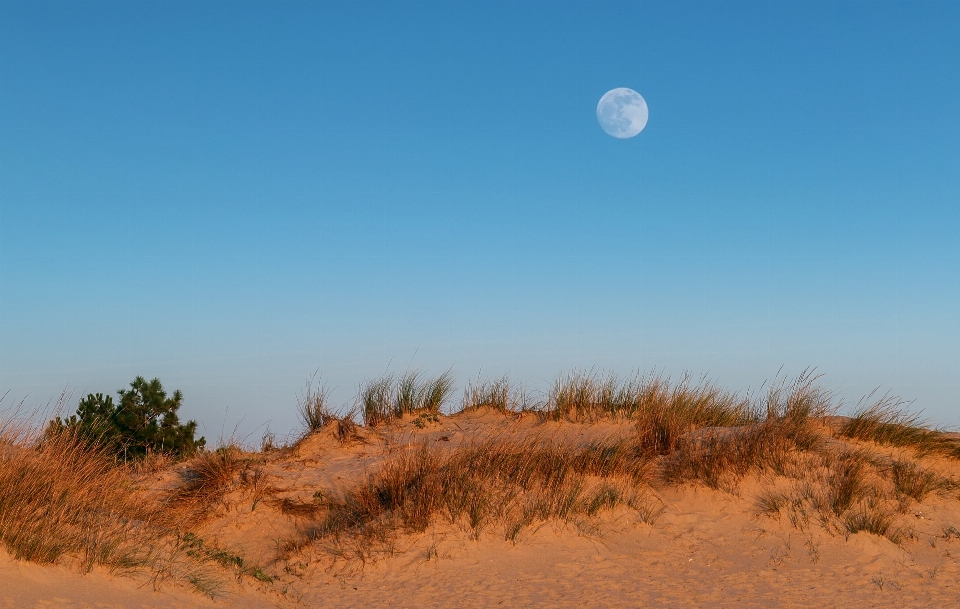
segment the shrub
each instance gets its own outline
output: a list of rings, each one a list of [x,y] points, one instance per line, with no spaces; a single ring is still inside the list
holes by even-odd
[[[101,394],[90,394],[79,402],[76,413],[68,418],[57,417],[48,426],[48,435],[65,430],[71,431],[79,438],[102,446],[107,450],[125,458],[140,459],[151,453],[169,453],[181,457],[193,454],[206,443],[204,438],[195,439],[197,423],[191,420],[181,425],[177,413],[182,403],[182,394],[178,389],[168,398],[158,378],[148,381],[138,375],[130,385],[129,389],[119,391],[119,404],[115,404],[112,397]]]

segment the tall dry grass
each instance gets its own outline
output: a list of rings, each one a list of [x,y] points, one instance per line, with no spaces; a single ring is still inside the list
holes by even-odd
[[[150,498],[134,483],[134,479],[145,472],[169,464],[165,459],[156,459],[129,464],[120,461],[104,447],[93,444],[66,429],[41,431],[28,420],[0,420],[0,546],[17,559],[45,564],[63,564],[88,571],[96,565],[114,571],[146,574],[155,586],[168,579],[187,584],[212,597],[219,591],[222,581],[205,559],[189,555],[178,529],[179,512]]]
[[[42,437],[28,429],[17,429],[8,424],[0,433],[0,540],[10,553],[19,559],[43,563],[52,563],[67,555],[75,557],[88,569],[95,565],[122,567],[141,565],[149,558],[143,548],[155,542],[157,516],[147,508],[131,488],[122,470],[105,450],[90,446],[67,431]]]
[[[318,430],[322,428],[335,418],[333,413],[329,406],[328,401],[330,390],[325,384],[317,383],[312,378],[307,381],[303,397],[298,397],[297,412],[308,434]]]
[[[8,421],[0,425],[0,543],[16,558],[39,563],[74,562],[86,571],[97,565],[113,569],[151,568],[166,578],[170,571],[185,567],[175,559],[175,533],[171,515],[149,500],[132,484],[129,466],[120,462],[104,448],[91,444],[67,430],[39,433],[28,425]]]

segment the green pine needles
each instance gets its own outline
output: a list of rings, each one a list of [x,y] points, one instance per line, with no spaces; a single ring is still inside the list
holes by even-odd
[[[126,459],[140,459],[151,453],[166,453],[181,457],[192,455],[206,443],[204,438],[195,439],[197,423],[191,420],[181,425],[177,412],[182,404],[183,394],[178,390],[169,398],[158,378],[148,381],[138,375],[130,385],[130,389],[119,389],[119,404],[115,403],[111,396],[99,393],[88,395],[79,402],[76,413],[68,418],[57,418],[51,421],[48,433],[69,432],[106,448]]]

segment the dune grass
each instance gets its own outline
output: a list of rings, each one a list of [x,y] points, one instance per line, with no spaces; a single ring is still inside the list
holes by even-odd
[[[0,421],[0,543],[14,558],[44,564],[67,564],[86,572],[96,566],[123,573],[140,572],[149,574],[154,585],[171,580],[189,585],[203,594],[216,596],[222,581],[203,559],[186,555],[178,538],[175,515],[147,497],[133,483],[134,467],[119,461],[107,448],[93,444],[68,430],[41,433],[27,425]],[[138,462],[137,470],[145,465]]]
[[[212,452],[201,451],[184,471],[184,484],[171,494],[148,494],[136,481],[142,477],[168,468],[176,463],[168,453],[132,462],[120,461],[108,447],[96,444],[66,428],[41,431],[25,422],[0,421],[0,545],[15,558],[42,564],[64,564],[86,572],[97,566],[116,572],[145,574],[155,587],[168,580],[187,585],[208,596],[217,597],[223,586],[222,569],[225,550],[197,551],[195,539],[182,528],[193,523],[209,503],[223,496],[241,464],[238,448],[231,446]],[[260,569],[247,566],[237,572],[265,581]]]
[[[297,409],[301,422],[304,426],[305,433],[300,439],[301,441],[312,434],[332,425],[335,437],[343,444],[359,438],[355,416],[355,410],[351,410],[344,414],[337,414],[329,405],[330,388],[325,384],[316,382],[312,378],[307,381],[303,396],[298,398]]]
[[[493,436],[472,441],[450,449],[427,443],[411,446],[370,475],[360,484],[346,490],[340,499],[329,498],[324,502],[325,514],[309,530],[300,544],[320,540],[364,539],[356,547],[372,551],[398,532],[420,532],[437,519],[460,525],[475,537],[495,525],[505,539],[514,540],[528,526],[549,520],[570,521],[619,506],[636,504],[642,495],[637,491],[647,474],[648,459],[625,441],[596,442],[573,446],[539,438]]]
[[[948,436],[939,430],[928,428],[920,416],[903,410],[905,403],[894,397],[887,396],[873,403],[861,403],[850,419],[841,426],[838,432],[841,437],[873,442],[877,444],[914,449],[920,455],[937,454],[960,459],[960,442]]]
[[[460,411],[472,410],[482,408],[488,408],[501,412],[507,412],[523,410],[524,406],[524,397],[522,393],[511,381],[507,375],[496,379],[483,381],[479,380],[470,382],[465,388]]]
[[[18,430],[8,426],[0,432],[0,540],[16,558],[42,563],[52,563],[66,555],[75,556],[87,570],[96,564],[120,568],[144,564],[148,559],[143,547],[153,544],[158,516],[142,503],[130,488],[122,470],[106,450],[89,444],[68,431],[41,437],[29,430]]]
[[[666,413],[686,426],[732,426],[752,423],[758,421],[758,416],[749,399],[725,391],[706,381],[694,384],[687,376],[672,386],[669,380],[658,376],[621,379],[616,376],[593,372],[577,371],[558,377],[548,395],[540,415],[549,420],[594,421],[604,418],[639,419]]]
[[[921,503],[932,493],[946,493],[954,488],[953,482],[911,461],[901,460],[890,461],[864,449],[847,447],[842,449],[822,451],[809,455],[801,473],[797,475],[791,488],[786,490],[773,488],[761,492],[756,499],[757,512],[776,517],[786,514],[795,527],[805,530],[814,518],[829,531],[845,535],[865,532],[884,537],[898,544],[911,535],[911,529],[900,517],[910,510],[911,502]]]
[[[297,412],[308,433],[316,431],[322,428],[335,418],[333,413],[329,407],[328,400],[330,390],[324,383],[316,384],[312,378],[307,382],[303,397],[298,397]]]
[[[367,426],[374,427],[402,417],[406,414],[425,413],[438,414],[449,398],[453,388],[453,374],[449,371],[433,378],[427,378],[420,372],[409,372],[399,377],[389,374],[361,385],[358,400],[364,422]]]
[[[714,488],[735,489],[739,481],[747,474],[768,471],[783,475],[796,467],[799,453],[820,447],[823,434],[815,420],[830,411],[830,395],[815,386],[811,377],[802,376],[789,386],[783,384],[772,387],[763,400],[749,409],[742,404],[725,399],[723,404],[732,410],[727,416],[751,423],[736,426],[724,427],[711,426],[695,431],[697,418],[704,409],[696,410],[672,409],[667,405],[655,415],[655,426],[642,421],[637,425],[651,436],[646,440],[641,440],[641,445],[651,445],[667,455],[662,462],[661,475],[666,482],[673,483],[695,480]]]
[[[215,450],[202,452],[188,462],[187,467],[179,471],[182,482],[168,495],[167,504],[171,507],[191,516],[191,523],[197,522],[210,514],[212,506],[222,501],[224,496],[234,487],[235,480],[247,464],[248,460],[244,459],[241,448],[234,443],[228,443]]]
[[[884,506],[877,502],[867,502],[859,504],[855,509],[846,512],[843,516],[842,521],[848,533],[853,534],[860,532],[865,532],[882,537],[886,537],[893,543],[900,544],[906,536],[910,534],[909,529],[898,525],[895,511]]]
[[[916,463],[905,460],[895,460],[891,466],[890,475],[896,493],[901,496],[909,498],[919,503],[923,502],[931,493],[951,490],[954,485],[948,480],[934,472],[926,469]]]

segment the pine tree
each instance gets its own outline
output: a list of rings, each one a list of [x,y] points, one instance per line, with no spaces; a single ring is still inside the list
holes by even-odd
[[[101,394],[90,394],[79,402],[76,414],[66,419],[51,420],[50,430],[69,430],[91,441],[104,446],[126,458],[141,458],[151,452],[160,452],[183,456],[191,454],[205,445],[205,438],[195,439],[197,423],[191,420],[181,425],[177,412],[182,404],[183,395],[178,389],[168,398],[158,378],[148,381],[139,375],[130,384],[130,388],[119,390],[119,403],[115,404],[112,397]]]

